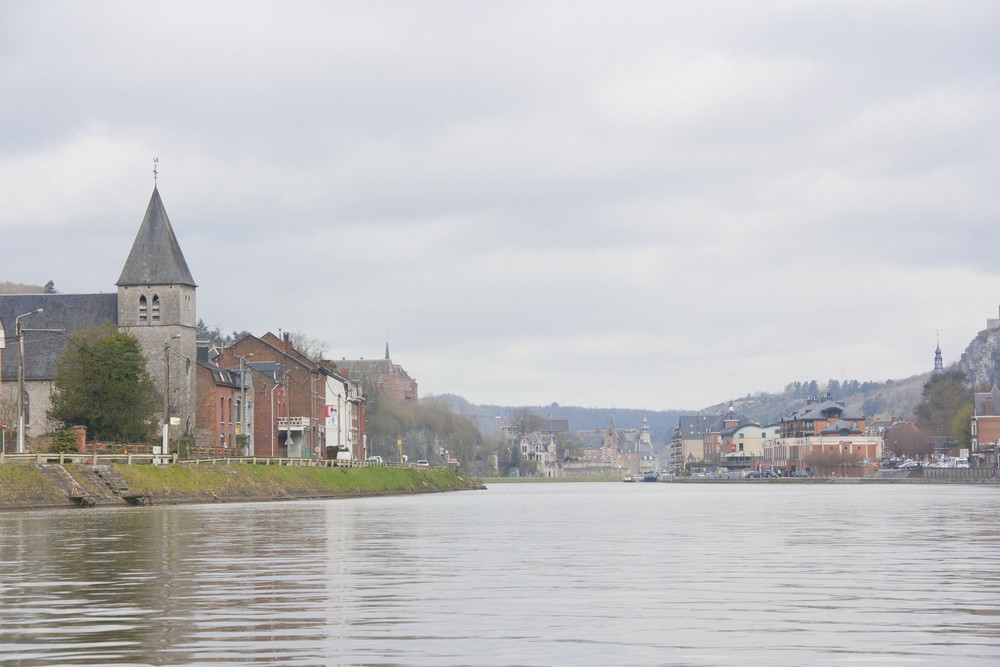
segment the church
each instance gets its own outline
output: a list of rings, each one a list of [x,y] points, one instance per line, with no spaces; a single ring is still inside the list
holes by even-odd
[[[52,431],[58,425],[50,423],[47,416],[57,363],[63,352],[70,334],[111,324],[140,340],[154,384],[161,393],[168,387],[169,416],[173,418],[170,436],[173,442],[181,435],[193,433],[195,419],[196,313],[195,284],[169,220],[158,190],[155,185],[146,212],[117,282],[117,291],[106,294],[69,294],[51,293],[0,295],[0,415],[6,427],[6,451],[11,451],[18,419],[17,391],[21,361],[17,336],[19,323],[23,335],[24,373],[23,415],[26,438],[30,439]]]

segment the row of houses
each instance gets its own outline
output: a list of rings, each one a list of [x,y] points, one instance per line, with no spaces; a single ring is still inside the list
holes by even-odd
[[[850,413],[842,403],[835,401],[828,394],[821,399],[815,397],[808,400],[806,406],[772,424],[762,425],[750,418],[736,413],[732,404],[722,416],[696,415],[680,417],[670,448],[670,470],[679,471],[693,464],[708,464],[732,470],[771,468],[783,470],[790,473],[806,469],[818,474],[832,473],[860,475],[876,466],[883,456],[883,439],[866,431],[866,417]]]
[[[793,473],[799,470],[808,470],[817,474],[837,474],[861,475],[876,468],[886,454],[896,454],[891,443],[915,428],[912,421],[898,419],[874,422],[861,415],[850,413],[843,403],[835,401],[828,394],[821,399],[811,398],[803,408],[774,423],[763,426],[745,416],[736,414],[732,406],[723,415],[693,415],[680,417],[670,447],[669,468],[677,472],[693,464],[709,464],[733,470],[773,468]],[[997,451],[1000,440],[1000,388],[994,386],[990,392],[976,392],[970,426],[971,438],[969,457],[974,467],[998,467]],[[961,454],[956,444],[948,437],[923,436],[923,454],[929,458]]]
[[[153,380],[164,399],[160,422],[165,426],[167,444],[172,449],[182,444],[193,451],[221,455],[284,456],[311,458],[338,454],[360,459],[368,457],[364,384],[404,401],[417,401],[417,382],[389,358],[372,360],[314,361],[294,347],[288,334],[247,336],[228,348],[214,348],[197,337],[196,284],[189,269],[156,186],[113,292],[96,294],[0,294],[0,412],[5,434],[23,423],[17,448],[60,427],[47,418],[57,365],[72,332],[112,326],[139,339]],[[13,450],[13,438],[5,438],[5,451]]]

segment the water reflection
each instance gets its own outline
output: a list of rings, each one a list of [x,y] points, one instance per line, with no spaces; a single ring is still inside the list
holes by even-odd
[[[857,661],[920,664],[994,664],[1000,657],[1000,538],[994,518],[1000,508],[997,489],[969,487],[716,486],[575,484],[567,485],[498,485],[486,492],[314,502],[10,513],[0,515],[0,662],[16,664],[560,664],[834,664]]]

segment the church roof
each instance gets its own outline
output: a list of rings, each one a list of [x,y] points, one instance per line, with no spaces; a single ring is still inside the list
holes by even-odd
[[[155,186],[143,220],[121,274],[116,284],[120,286],[177,284],[196,286],[171,226],[157,188]]]
[[[0,374],[3,382],[17,381],[18,369],[18,346],[16,340],[15,321],[17,316],[43,308],[43,312],[21,319],[25,329],[57,329],[62,331],[25,331],[25,381],[50,380],[55,377],[56,364],[64,351],[68,336],[76,331],[98,328],[108,323],[117,325],[117,293],[90,295],[54,294],[0,295],[0,328],[8,343],[2,357],[2,368]]]

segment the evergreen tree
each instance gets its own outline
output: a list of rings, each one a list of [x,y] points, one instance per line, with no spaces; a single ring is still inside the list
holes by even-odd
[[[140,343],[134,336],[118,332],[114,326],[109,325],[99,329],[76,332],[69,337],[69,344],[57,365],[49,417],[67,426],[84,425],[93,439],[123,442],[149,442],[152,438],[159,398],[149,373]]]

